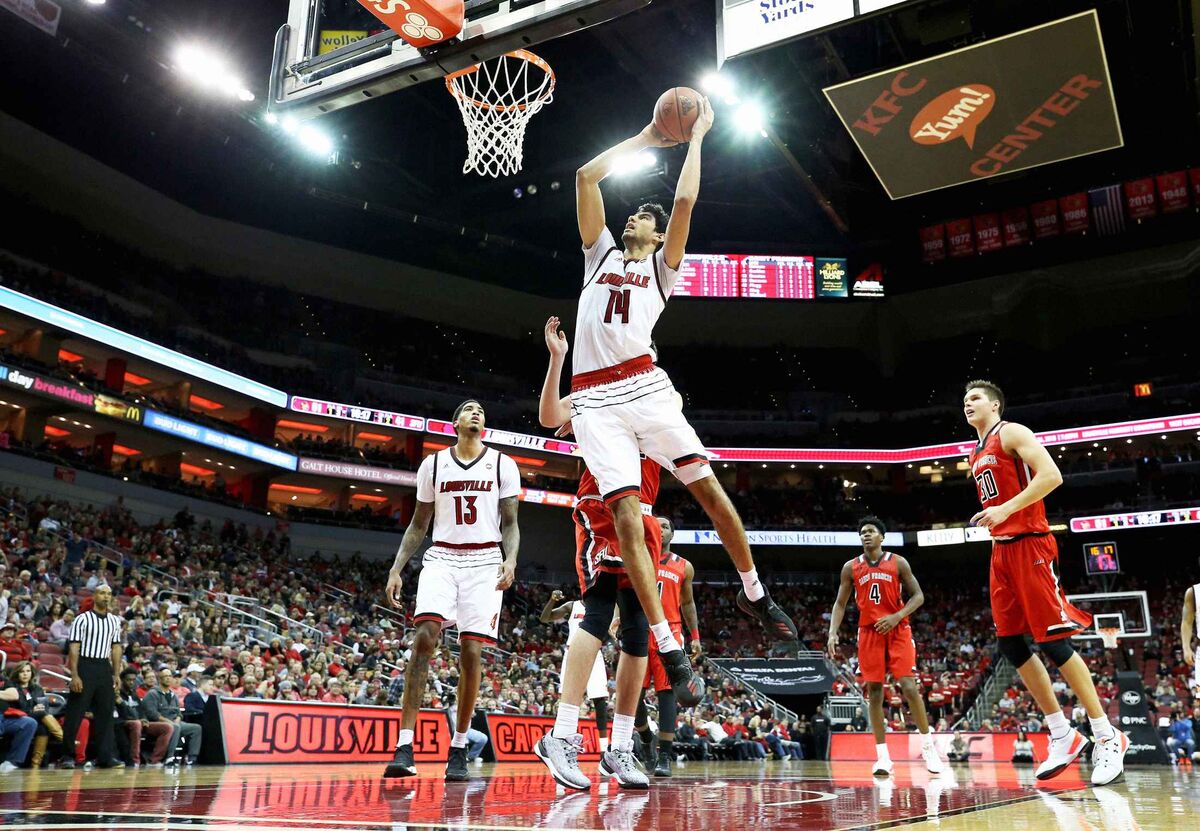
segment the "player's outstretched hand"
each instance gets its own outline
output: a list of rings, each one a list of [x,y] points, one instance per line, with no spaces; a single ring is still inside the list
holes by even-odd
[[[507,561],[503,561],[498,570],[498,581],[496,587],[497,590],[505,590],[509,588],[514,581],[515,573],[515,566]]]
[[[551,316],[546,322],[544,332],[546,344],[551,355],[557,357],[562,357],[566,355],[569,350],[569,346],[566,336],[564,332],[559,331],[559,327],[561,323],[560,319],[555,316]]]
[[[403,600],[401,592],[403,583],[403,579],[399,573],[393,571],[389,573],[384,595],[391,606],[398,609],[402,608]]]
[[[555,432],[555,437],[565,437],[571,435],[573,431],[571,419],[569,419],[561,425]]]
[[[652,122],[643,128],[639,135],[646,146],[657,147],[670,147],[680,143],[667,138],[661,134]]]
[[[835,660],[835,661],[840,659],[838,652],[839,637],[835,634],[831,634],[828,639],[827,644],[827,651],[831,659]]]
[[[691,141],[695,142],[703,138],[711,128],[714,122],[715,114],[708,98],[704,97],[701,104],[701,110],[692,128]]]

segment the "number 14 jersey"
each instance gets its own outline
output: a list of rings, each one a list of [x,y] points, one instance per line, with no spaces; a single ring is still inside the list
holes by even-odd
[[[499,563],[501,558],[500,500],[520,495],[520,470],[511,458],[492,448],[485,448],[477,458],[465,463],[458,459],[453,446],[426,457],[418,469],[417,500],[434,505],[433,546],[425,555],[426,561],[442,560],[455,565],[477,565],[484,562]]]

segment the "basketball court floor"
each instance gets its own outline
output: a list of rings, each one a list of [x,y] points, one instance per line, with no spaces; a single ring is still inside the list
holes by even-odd
[[[957,766],[935,778],[918,765],[900,763],[890,779],[876,780],[865,763],[777,762],[694,763],[679,767],[675,778],[655,781],[650,791],[622,791],[614,785],[594,785],[590,792],[566,792],[556,786],[537,762],[472,766],[472,782],[445,783],[440,766],[425,764],[415,779],[382,781],[379,765],[243,766],[166,772],[160,769],[14,772],[0,778],[0,815],[7,826],[71,829],[253,829],[260,831],[304,829],[468,829],[472,831],[516,831],[520,829],[684,829],[702,831],[873,829],[895,827],[954,829],[1099,831],[1200,829],[1200,779],[1189,769],[1131,768],[1119,785],[1096,789],[1087,784],[1085,768],[1075,767],[1044,788],[1036,788],[1031,769],[991,763]]]

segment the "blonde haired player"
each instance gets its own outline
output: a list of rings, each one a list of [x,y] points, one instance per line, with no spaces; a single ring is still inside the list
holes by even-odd
[[[520,473],[512,458],[482,444],[486,413],[479,401],[469,400],[459,405],[452,418],[457,444],[425,457],[418,470],[417,505],[388,576],[385,595],[393,607],[401,608],[402,570],[423,542],[432,519],[434,544],[425,552],[417,589],[416,610],[413,620],[416,632],[406,673],[399,738],[393,761],[386,767],[384,778],[416,776],[413,753],[414,730],[426,687],[430,658],[444,628],[458,624],[460,659],[456,722],[446,773],[447,780],[467,780],[467,735],[481,680],[481,656],[483,645],[496,645],[504,589],[513,583],[520,539],[517,519]]]

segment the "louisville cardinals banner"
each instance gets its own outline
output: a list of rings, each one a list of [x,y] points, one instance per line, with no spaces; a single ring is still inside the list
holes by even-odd
[[[1060,232],[1059,207],[1059,200],[1053,198],[1035,203],[1029,207],[1032,220],[1034,239],[1046,239],[1058,236]]]
[[[1169,214],[1187,210],[1190,206],[1188,175],[1186,171],[1179,171],[1158,175],[1156,181],[1162,213]]]
[[[1003,240],[999,216],[995,213],[987,213],[974,216],[973,223],[976,240],[976,248],[981,253],[999,250],[1003,247]]]
[[[978,733],[962,732],[961,737],[967,748],[968,759],[972,762],[999,762],[1010,764],[1018,734],[1001,732]],[[831,733],[830,761],[872,762],[877,758],[874,738],[870,733],[844,732]],[[907,733],[894,732],[886,734],[886,742],[891,758],[897,761],[921,761],[922,737],[917,732]],[[1044,759],[1048,751],[1049,736],[1046,732],[1028,733],[1028,739],[1034,743],[1035,758]],[[934,742],[941,755],[945,756],[956,734],[948,733],[933,733]]]
[[[946,258],[945,224],[939,224],[921,228],[919,232],[922,251],[922,260],[927,263],[942,261]]]
[[[1125,182],[1123,187],[1128,217],[1135,220],[1146,219],[1157,215],[1157,204],[1153,179],[1149,177]]]
[[[534,761],[538,759],[533,749],[539,740],[554,728],[555,718],[550,716],[519,715],[489,712],[486,717],[491,745],[497,761]],[[598,730],[594,719],[580,719],[578,731],[583,737],[583,748],[579,755],[579,760],[594,761],[600,758]]]
[[[962,257],[974,254],[974,235],[972,222],[969,218],[959,220],[952,220],[946,223],[946,229],[948,240],[950,257]]]
[[[1010,247],[1028,244],[1030,240],[1029,223],[1029,213],[1023,206],[1005,211],[1002,215],[1004,246]]]
[[[1059,198],[1059,208],[1062,219],[1063,233],[1082,233],[1087,231],[1089,227],[1088,193],[1077,193]]]

